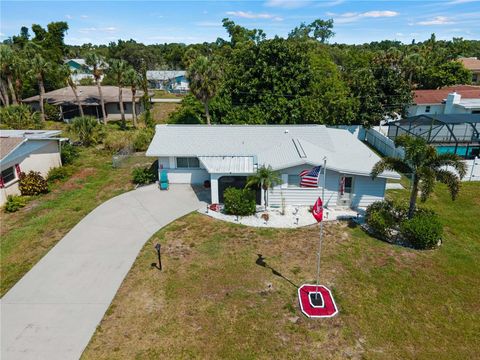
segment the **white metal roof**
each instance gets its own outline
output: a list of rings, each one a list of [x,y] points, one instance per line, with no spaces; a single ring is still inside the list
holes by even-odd
[[[60,135],[61,131],[59,130],[0,130],[0,137],[18,137],[34,139],[38,139],[49,138]]]
[[[256,172],[255,156],[199,156],[199,160],[205,167],[209,173],[226,173],[245,174],[252,173]]]
[[[146,72],[147,80],[169,80],[180,76],[184,76],[187,72],[183,70],[150,70]]]
[[[204,167],[220,168],[227,173],[234,173],[236,165],[242,167],[240,157],[256,157],[258,165],[271,166],[276,170],[304,164],[315,165],[323,165],[323,157],[327,156],[327,168],[344,173],[369,176],[373,165],[381,159],[370,149],[347,130],[328,128],[322,125],[210,125],[157,125],[155,135],[147,151],[147,156],[193,156],[201,158],[208,157],[217,157],[212,163]],[[219,161],[219,157],[235,157],[231,168],[227,168],[227,161]],[[379,176],[390,178],[400,178],[395,172],[385,172]]]
[[[480,109],[480,99],[461,99],[460,103],[458,105],[464,108],[471,109]]]

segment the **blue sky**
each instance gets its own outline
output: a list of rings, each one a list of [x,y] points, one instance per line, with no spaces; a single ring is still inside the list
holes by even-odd
[[[71,44],[91,43],[96,44],[105,44],[118,39],[133,39],[147,44],[171,42],[193,43],[215,41],[217,37],[228,38],[221,24],[221,20],[227,17],[248,28],[262,28],[270,38],[276,35],[286,36],[290,30],[302,22],[308,23],[317,18],[333,18],[335,22],[334,30],[336,34],[331,42],[352,43],[361,43],[385,39],[394,39],[409,43],[413,39],[419,41],[426,40],[434,31],[439,39],[450,39],[455,36],[467,39],[480,39],[480,0],[390,1],[302,0],[189,1],[27,1],[2,1],[0,3],[0,39],[17,34],[22,25],[30,27],[34,22],[43,26],[52,21],[67,21],[70,28],[66,37],[66,43]]]

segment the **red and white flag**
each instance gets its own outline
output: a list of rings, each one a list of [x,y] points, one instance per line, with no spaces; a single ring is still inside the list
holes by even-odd
[[[317,222],[321,222],[323,219],[323,205],[322,201],[320,197],[318,197],[318,198],[314,205],[312,209],[312,214],[317,221]]]

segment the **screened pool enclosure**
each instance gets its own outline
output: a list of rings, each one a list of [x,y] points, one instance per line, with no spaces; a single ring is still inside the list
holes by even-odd
[[[393,140],[398,136],[405,134],[424,138],[429,143],[435,146],[439,153],[453,153],[467,159],[471,159],[479,156],[480,150],[480,114],[425,114],[390,122],[388,125],[388,137]]]

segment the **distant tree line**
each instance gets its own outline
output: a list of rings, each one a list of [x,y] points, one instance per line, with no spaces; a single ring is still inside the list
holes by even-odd
[[[3,105],[17,104],[24,98],[65,86],[76,87],[69,81],[70,75],[63,63],[67,58],[84,58],[93,69],[97,86],[108,67],[103,84],[113,84],[133,89],[146,89],[146,69],[187,69],[192,87],[192,94],[188,96],[171,120],[175,122],[200,123],[266,123],[277,124],[298,123],[341,124],[363,124],[369,126],[377,123],[386,115],[404,114],[412,99],[410,91],[417,88],[430,89],[470,82],[470,73],[456,59],[460,56],[480,56],[480,41],[454,38],[450,41],[436,40],[434,33],[428,41],[408,44],[388,40],[360,45],[328,44],[334,34],[332,20],[318,19],[309,24],[302,23],[290,32],[287,38],[275,37],[269,40],[262,29],[247,29],[226,18],[222,23],[229,36],[227,40],[219,38],[216,42],[187,45],[178,43],[147,45],[132,40],[112,42],[107,45],[91,45],[71,46],[63,43],[68,26],[67,22],[52,22],[45,28],[35,24],[29,29],[23,26],[18,34],[4,41],[1,50],[0,99]]]

